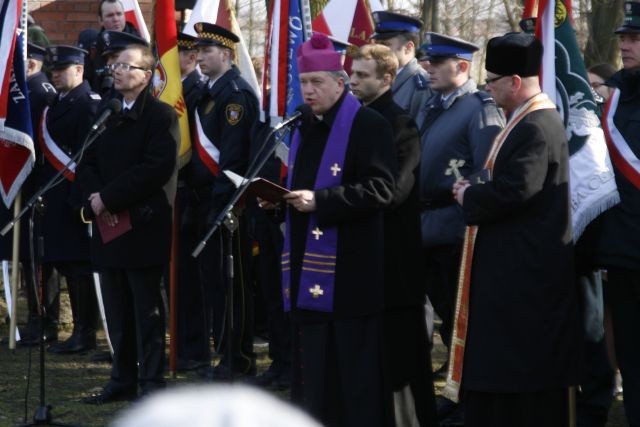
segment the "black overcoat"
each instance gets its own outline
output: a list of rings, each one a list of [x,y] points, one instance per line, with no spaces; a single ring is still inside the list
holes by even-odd
[[[498,393],[529,392],[563,388],[575,383],[580,329],[573,266],[573,255],[568,184],[568,152],[565,130],[556,110],[546,109],[530,113],[510,132],[496,159],[491,183],[472,185],[465,191],[463,207],[466,224],[479,225],[471,274],[469,324],[462,386],[467,390]]]
[[[420,233],[420,215],[417,180],[419,175],[420,155],[420,146],[418,130],[414,121],[405,111],[394,102],[391,91],[387,91],[367,106],[375,110],[388,120],[392,127],[398,166],[393,193],[393,202],[385,212],[384,220],[385,224],[384,240],[385,250],[385,304],[386,308],[409,307],[424,304],[426,290],[421,256],[422,252]]]
[[[135,268],[161,265],[169,262],[172,222],[172,211],[165,187],[176,171],[177,149],[180,139],[176,113],[171,106],[154,98],[145,90],[138,97],[132,109],[127,113],[114,116],[108,121],[107,129],[87,152],[85,161],[80,170],[80,176],[85,196],[98,191],[108,211],[115,213],[129,210],[133,229],[105,245],[102,242],[94,222],[91,246],[91,256],[94,266],[114,268]],[[84,213],[91,214],[90,204],[85,202]]]
[[[82,196],[76,177],[74,182],[64,179],[44,195],[45,212],[42,218],[42,233],[44,240],[44,262],[83,260],[89,260],[89,239],[87,225],[83,223],[79,214],[82,203]],[[47,129],[52,138],[70,158],[80,150],[94,119],[100,99],[99,95],[92,92],[88,82],[84,82],[70,91],[62,98],[56,98],[49,109],[47,116]],[[48,161],[44,160],[42,166],[37,168],[35,172],[39,186],[43,185],[58,172]]]

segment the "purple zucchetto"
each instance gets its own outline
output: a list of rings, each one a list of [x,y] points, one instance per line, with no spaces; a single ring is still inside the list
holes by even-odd
[[[325,34],[319,33],[314,33],[311,38],[300,46],[297,52],[297,64],[299,73],[303,73],[321,71],[339,71],[343,70],[341,54],[335,50],[331,41]]]

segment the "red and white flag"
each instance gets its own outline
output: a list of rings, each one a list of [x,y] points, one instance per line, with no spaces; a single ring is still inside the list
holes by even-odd
[[[150,35],[139,5],[137,0],[121,0],[124,8],[125,15],[126,21],[130,22],[137,29],[141,36],[143,38],[150,43]]]
[[[1,10],[0,17],[2,24],[0,35],[0,167],[0,194],[7,208],[11,205],[20,188],[32,169],[35,159],[34,147],[32,137],[33,129],[31,121],[26,81],[24,41],[27,35],[19,29],[19,23],[23,0],[4,0]]]
[[[384,10],[379,0],[331,0],[317,17],[313,19],[312,24],[313,31],[320,32],[331,36],[340,41],[347,42],[352,45],[359,47],[367,43],[374,30],[374,25],[371,16],[372,11]],[[350,73],[351,59],[347,56],[344,67],[347,72]]]

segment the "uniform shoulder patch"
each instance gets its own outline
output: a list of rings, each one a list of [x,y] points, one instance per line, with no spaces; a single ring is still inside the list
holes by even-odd
[[[476,97],[478,97],[483,104],[486,104],[495,103],[495,101],[493,97],[488,93],[483,91],[478,91],[476,92],[475,93]]]
[[[236,81],[234,80],[231,81],[231,82],[234,92],[240,92],[240,89]]]
[[[102,99],[100,95],[96,93],[91,93],[90,96],[91,99],[96,100],[100,100]]]
[[[414,76],[414,80],[415,84],[417,90],[424,90],[428,88],[429,87],[429,83],[427,79],[422,75],[418,73]]]
[[[230,104],[226,106],[226,118],[229,124],[233,126],[237,124],[242,118],[244,111],[243,105],[237,104]]]

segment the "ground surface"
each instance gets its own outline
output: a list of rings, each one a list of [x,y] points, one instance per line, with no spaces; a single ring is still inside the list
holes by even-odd
[[[117,403],[100,406],[87,405],[80,402],[81,398],[92,391],[96,391],[109,380],[110,365],[106,363],[90,363],[90,357],[94,352],[84,354],[65,356],[46,353],[45,386],[45,402],[53,407],[51,413],[56,421],[78,426],[106,426],[120,412],[127,407],[129,403]],[[39,352],[37,347],[31,349],[18,346],[16,350],[9,350],[6,343],[1,343],[0,348],[0,427],[20,425],[26,421],[31,421],[36,409],[39,405]],[[627,427],[621,400],[617,399],[610,413],[608,427]],[[174,378],[167,375],[168,387],[200,381],[195,373],[179,374]],[[258,371],[265,370],[269,363],[264,345],[256,345],[255,349],[258,354]],[[434,367],[439,367],[445,357],[444,348],[437,337],[434,355]],[[107,346],[104,335],[99,333],[98,350],[106,350]],[[0,326],[0,337],[7,337],[7,325]],[[69,330],[61,331],[60,338],[65,339],[69,334]],[[445,384],[440,380],[436,385],[438,391]],[[1,306],[0,314],[4,320]],[[284,392],[281,397],[287,398]],[[65,298],[62,305],[66,304]]]

